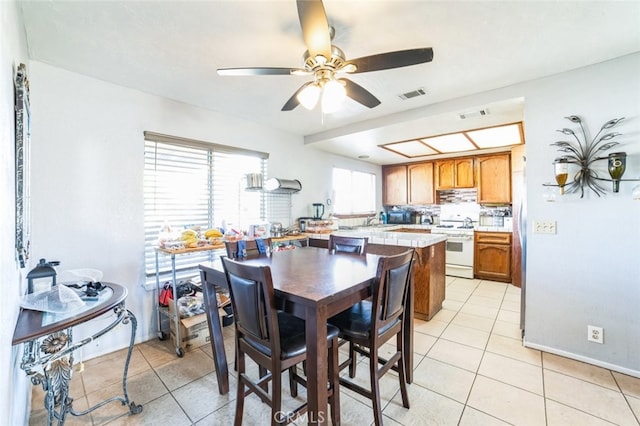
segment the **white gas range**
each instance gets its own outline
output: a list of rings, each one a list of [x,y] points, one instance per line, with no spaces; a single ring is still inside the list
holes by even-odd
[[[441,206],[440,223],[431,229],[432,234],[442,234],[447,236],[446,249],[446,275],[468,278],[473,278],[474,274],[474,228],[478,225],[480,208],[479,204],[473,203],[466,203],[462,204],[446,204]]]

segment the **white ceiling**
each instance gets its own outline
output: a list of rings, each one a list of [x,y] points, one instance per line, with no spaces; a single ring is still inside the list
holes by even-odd
[[[383,103],[372,110],[348,99],[338,113],[325,115],[299,107],[287,113],[280,108],[309,77],[293,76],[262,76],[240,77],[218,76],[215,69],[229,67],[302,67],[303,43],[295,0],[173,1],[47,1],[19,0],[23,13],[31,59],[113,83],[250,120],[299,135],[318,148],[352,157],[368,154],[370,162],[381,164],[403,162],[407,159],[378,147],[379,144],[522,120],[523,99],[510,99],[490,105],[469,105],[468,111],[453,111],[429,117],[410,117],[401,124],[381,125],[386,117],[451,99],[538,78],[640,51],[640,1],[512,1],[324,0],[328,21],[337,30],[333,43],[345,52],[347,59],[408,48],[433,47],[435,57],[431,63],[396,69],[354,75],[349,78],[372,92]],[[488,107],[491,113],[483,119],[460,120],[456,114]],[[423,87],[428,95],[402,101],[397,95]],[[336,130],[349,125],[360,128],[347,136]]]

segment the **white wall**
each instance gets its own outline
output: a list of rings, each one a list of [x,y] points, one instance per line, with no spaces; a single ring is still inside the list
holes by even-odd
[[[0,180],[0,263],[0,284],[2,288],[2,295],[0,299],[0,391],[0,425],[26,424],[28,417],[30,401],[28,397],[30,386],[25,374],[19,367],[22,354],[22,345],[13,347],[11,343],[19,309],[19,297],[26,289],[23,280],[23,275],[27,269],[20,270],[15,258],[15,207],[14,88],[13,82],[17,66],[21,63],[25,63],[29,69],[26,39],[19,10],[15,2],[3,1],[0,5],[0,27],[2,31],[0,43],[0,172],[2,176]]]
[[[599,198],[589,191],[582,200],[576,195],[565,196],[555,203],[543,202],[543,183],[553,181],[551,161],[559,154],[549,143],[567,138],[554,130],[574,126],[562,117],[579,114],[584,120],[593,138],[603,124],[611,118],[626,117],[625,121],[613,129],[623,135],[616,139],[622,144],[607,152],[627,151],[627,170],[623,178],[640,179],[640,53],[601,64],[548,78],[525,86],[525,124],[527,143],[528,206],[529,210],[527,276],[526,342],[530,346],[587,361],[640,377],[640,250],[640,201],[632,201],[631,189],[640,182],[622,182],[619,195],[611,193],[611,182],[604,182],[609,193]],[[531,221],[547,219],[557,220],[558,235],[532,234]],[[587,324],[604,327],[604,345],[587,342]],[[605,160],[593,165],[601,171],[599,176],[608,177]]]

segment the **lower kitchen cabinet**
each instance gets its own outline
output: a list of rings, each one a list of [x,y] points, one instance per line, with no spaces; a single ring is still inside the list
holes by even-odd
[[[434,315],[441,310],[445,295],[446,282],[445,281],[445,241],[426,247],[421,247],[415,248],[415,254],[413,266],[413,281],[414,291],[413,306],[415,318],[427,321],[433,318]],[[375,244],[368,244],[366,252],[381,255],[394,255],[406,250],[407,247]]]
[[[482,279],[488,279],[498,281],[511,282],[512,234],[507,232],[475,232],[475,238],[474,261],[474,277]]]
[[[441,310],[445,297],[445,290],[446,286],[445,277],[445,252],[446,242],[440,242],[428,247],[420,248],[416,248],[416,257],[414,260],[414,317],[420,319],[427,321],[433,318],[434,315]]]
[[[325,248],[328,249],[329,243],[328,239],[310,238],[308,240],[308,246],[311,247]]]

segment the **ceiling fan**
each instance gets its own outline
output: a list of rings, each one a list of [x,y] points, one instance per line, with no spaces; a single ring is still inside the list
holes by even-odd
[[[282,111],[291,111],[301,104],[308,109],[313,109],[321,97],[322,111],[326,113],[335,111],[346,95],[369,109],[377,106],[381,103],[372,93],[356,83],[344,77],[338,78],[341,74],[353,74],[397,68],[429,62],[433,59],[433,48],[420,48],[383,53],[347,60],[343,51],[331,43],[336,30],[329,25],[322,0],[297,0],[297,7],[304,40],[308,50],[304,54],[304,68],[253,67],[247,68],[224,68],[216,70],[219,75],[232,76],[277,75],[311,75],[315,78],[301,86],[282,107]]]

